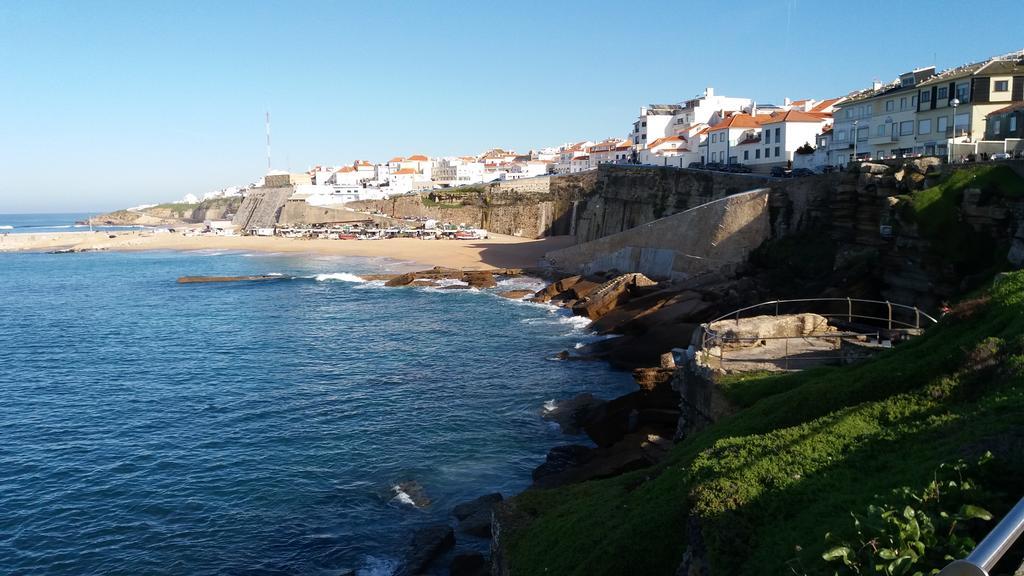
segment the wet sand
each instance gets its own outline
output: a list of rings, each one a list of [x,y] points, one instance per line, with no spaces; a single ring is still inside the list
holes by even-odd
[[[572,245],[574,238],[567,236],[553,237],[536,240],[493,234],[486,240],[423,240],[408,238],[400,238],[385,240],[333,240],[293,239],[277,237],[233,236],[184,236],[180,234],[157,234],[150,231],[111,232],[77,232],[34,234],[7,234],[0,237],[0,252],[20,251],[89,250],[228,250],[285,253],[307,253],[388,258],[432,266],[471,269],[535,267],[547,251]]]

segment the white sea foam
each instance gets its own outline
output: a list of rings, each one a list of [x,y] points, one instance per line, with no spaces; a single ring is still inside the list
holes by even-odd
[[[364,559],[364,565],[356,571],[357,576],[391,576],[398,568],[398,560],[393,558],[381,558],[367,555]]]
[[[9,230],[14,229],[14,226],[8,225],[0,225],[0,229],[5,230]]]
[[[433,281],[438,286],[468,286],[468,282],[462,280],[450,278],[444,278]]]
[[[398,503],[407,505],[415,507],[415,503],[411,497],[398,485],[394,485],[396,486],[392,486],[392,491],[396,494],[392,500],[393,501],[397,501]]]
[[[318,274],[314,277],[316,281],[320,282],[329,281],[338,281],[358,283],[362,283],[366,281],[357,275],[345,272],[341,272],[339,273],[334,273]]]
[[[553,411],[557,408],[557,403],[553,398],[544,402],[543,407],[543,413],[547,414]]]
[[[525,276],[519,277],[505,278],[497,281],[497,286],[502,290],[529,290],[536,292],[546,287],[547,283],[540,279],[532,277]]]

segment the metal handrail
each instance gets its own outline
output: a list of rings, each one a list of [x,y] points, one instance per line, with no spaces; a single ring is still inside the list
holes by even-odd
[[[797,303],[846,302],[847,306],[847,313],[821,313],[826,317],[845,317],[850,322],[854,319],[886,322],[890,331],[895,325],[901,328],[912,329],[920,329],[923,321],[933,323],[938,323],[936,319],[916,307],[886,301],[846,298],[817,298],[813,299],[800,299],[778,300],[769,301],[738,309],[701,325],[704,336],[702,344],[705,348],[710,340],[720,339],[720,335],[710,329],[710,324],[734,318],[739,323],[740,315],[745,312],[768,306],[775,306],[775,316],[779,316],[779,305]],[[855,304],[873,304],[886,306],[888,312],[886,317],[874,316],[854,313],[853,306]],[[914,323],[902,321],[893,317],[893,309],[914,313]]]
[[[957,560],[948,565],[937,576],[988,576],[990,572],[1009,549],[1024,532],[1024,498],[1022,498],[999,523],[989,533],[966,559]]]

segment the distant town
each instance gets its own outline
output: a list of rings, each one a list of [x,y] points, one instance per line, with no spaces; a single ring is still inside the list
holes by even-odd
[[[851,161],[939,155],[950,162],[1019,157],[1024,149],[1024,50],[941,71],[932,66],[911,69],[890,82],[873,81],[871,85],[840,96],[786,100],[777,104],[759,102],[754,98],[719,95],[710,86],[701,94],[678,103],[642,105],[626,136],[574,142],[522,152],[495,148],[475,155],[434,157],[419,153],[393,157],[382,163],[359,159],[350,163],[313,165],[306,173],[292,174],[274,170],[250,185],[230,187],[198,196],[190,193],[180,201],[187,203],[245,194],[245,190],[266,185],[267,177],[286,177],[295,190],[292,199],[326,207],[436,189],[552,175],[572,174],[592,170],[603,164],[653,165],[791,177],[842,169]]]

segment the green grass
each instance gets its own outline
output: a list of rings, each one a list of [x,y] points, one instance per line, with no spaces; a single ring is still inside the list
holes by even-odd
[[[914,193],[904,205],[903,216],[916,224],[922,236],[930,241],[938,254],[959,267],[966,273],[972,273],[992,267],[996,260],[997,247],[988,235],[976,231],[959,216],[964,189],[977,188],[981,190],[983,200],[995,202],[1001,199],[1016,199],[1024,197],[1024,181],[1009,166],[987,165],[957,171],[936,186]]]
[[[759,374],[722,379],[722,391],[740,409],[732,416],[677,445],[666,465],[618,477],[553,490],[528,492],[513,499],[516,509],[531,519],[525,529],[503,531],[512,574],[674,574],[686,548],[686,520],[694,516],[700,523],[713,574],[831,574],[831,566],[819,559],[826,546],[824,534],[848,528],[850,511],[860,512],[879,495],[901,486],[924,487],[940,464],[990,448],[1012,472],[1003,475],[1019,487],[1024,455],[1000,448],[1007,437],[1024,438],[1024,272],[1016,272],[1003,282],[984,303],[968,302],[925,335],[861,364],[782,375]],[[1004,500],[988,504],[998,517],[1021,495],[1007,494]]]

